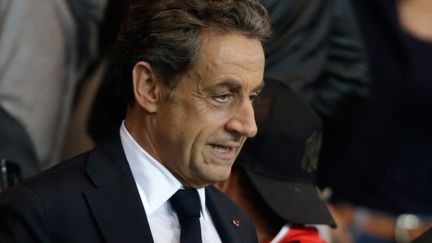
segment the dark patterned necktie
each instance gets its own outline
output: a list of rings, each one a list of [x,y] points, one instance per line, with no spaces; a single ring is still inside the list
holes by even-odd
[[[180,243],[201,243],[202,241],[201,237],[200,216],[201,206],[199,197],[198,193],[196,189],[180,189],[171,197],[170,202],[173,208],[176,212],[178,216],[181,227]]]

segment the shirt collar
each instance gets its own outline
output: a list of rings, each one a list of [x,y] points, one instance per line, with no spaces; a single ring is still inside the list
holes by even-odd
[[[140,146],[128,131],[123,120],[120,130],[120,136],[122,145],[140,195],[146,214],[150,215],[167,202],[175,192],[183,187],[181,183],[168,169],[155,159]],[[205,209],[205,189],[201,187],[198,191],[201,203],[201,208]]]

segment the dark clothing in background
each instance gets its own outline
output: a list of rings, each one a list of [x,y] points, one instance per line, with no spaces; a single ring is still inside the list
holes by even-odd
[[[353,12],[349,1],[343,0],[293,0],[289,1],[273,0],[260,0],[269,11],[274,34],[273,39],[265,46],[266,54],[266,64],[265,77],[287,83],[306,98],[318,112],[327,119],[349,104],[351,100],[362,100],[368,94],[368,76],[365,56],[362,42]]]
[[[89,115],[87,131],[94,142],[101,142],[111,137],[118,132],[120,125],[126,114],[127,104],[121,97],[118,91],[118,81],[116,80],[115,65],[113,61],[110,61],[109,65],[98,90],[92,106],[92,109]]]
[[[122,82],[125,80],[117,80],[118,77],[116,68],[115,55],[112,50],[114,49],[116,37],[118,32],[121,27],[121,24],[127,13],[129,4],[133,0],[119,1],[112,1],[109,1],[109,3],[106,14],[108,17],[101,28],[101,39],[104,40],[101,44],[106,49],[108,67],[103,77],[99,88],[96,94],[92,108],[88,118],[87,129],[88,132],[93,141],[97,143],[104,141],[117,134],[120,125],[126,114],[127,104],[120,95],[118,91],[118,82]]]
[[[337,141],[331,138],[324,143],[321,165],[321,180],[326,185],[330,185],[334,190],[335,201],[349,201],[357,205],[393,214],[410,213],[432,216],[432,114],[430,110],[432,103],[432,71],[430,59],[432,55],[432,44],[418,39],[401,29],[398,22],[396,1],[382,0],[353,0],[367,49],[372,81],[370,102],[364,106],[362,111],[352,123],[340,124],[344,126],[331,128],[345,131],[343,136]]]
[[[273,39],[265,46],[266,54],[266,63],[265,78],[278,80],[289,85],[306,99],[323,118],[323,137],[322,150],[326,156],[338,156],[346,150],[346,145],[351,139],[351,127],[360,121],[358,117],[362,108],[367,101],[369,93],[369,76],[366,53],[357,20],[350,1],[342,0],[299,0],[295,1],[264,0],[260,1],[269,9],[274,35]],[[325,179],[323,185],[328,185],[327,180],[331,179],[338,183],[345,183],[329,173],[334,167],[333,157],[319,163],[318,175],[321,180]],[[348,169],[344,176],[350,177]],[[349,169],[351,165],[348,161],[346,164]]]

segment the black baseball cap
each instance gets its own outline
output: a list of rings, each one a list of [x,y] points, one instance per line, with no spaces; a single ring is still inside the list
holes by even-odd
[[[288,222],[295,224],[325,224],[335,227],[336,225],[324,201],[320,198],[318,189],[314,183],[314,178],[317,167],[318,157],[321,141],[321,120],[311,107],[287,86],[279,82],[266,80],[266,85],[259,97],[255,102],[255,113],[258,130],[256,137],[247,140],[242,149],[236,162],[236,166],[243,168],[251,180],[253,185],[273,212]]]

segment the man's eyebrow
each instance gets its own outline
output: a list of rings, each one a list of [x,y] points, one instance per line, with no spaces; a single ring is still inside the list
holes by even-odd
[[[215,85],[217,87],[225,87],[229,89],[230,90],[237,90],[241,88],[242,86],[238,81],[227,79],[229,80],[225,80]]]
[[[229,89],[230,90],[236,90],[241,89],[242,85],[240,82],[233,80],[225,80],[215,85],[217,87],[225,87]],[[260,81],[262,82],[252,91],[257,91],[262,90],[265,84],[264,81]]]

